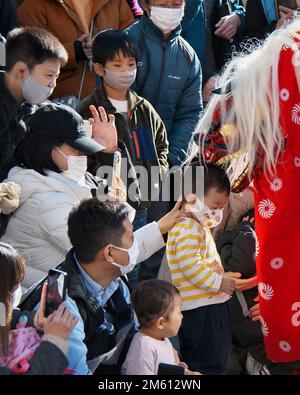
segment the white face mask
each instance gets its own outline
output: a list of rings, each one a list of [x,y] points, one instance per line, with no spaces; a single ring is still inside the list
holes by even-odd
[[[108,85],[117,90],[125,90],[129,89],[131,85],[132,85],[136,78],[137,69],[130,70],[122,72],[118,72],[106,69],[103,70],[105,70],[105,74],[103,77],[104,82]]]
[[[22,93],[25,100],[27,102],[33,105],[36,104],[40,104],[46,100],[53,92],[54,88],[51,88],[47,86],[45,86],[41,84],[30,74],[26,80],[22,83]]]
[[[119,268],[121,272],[122,275],[125,275],[131,272],[134,268],[137,263],[137,259],[139,254],[139,249],[138,244],[136,240],[134,240],[133,245],[128,250],[123,248],[119,247],[113,245],[113,247],[120,250],[121,251],[127,252],[129,258],[129,262],[127,266],[123,266],[115,262],[111,264]]]
[[[187,210],[193,213],[194,215],[201,224],[210,227],[208,228],[212,228],[216,226],[221,223],[223,216],[223,209],[218,209],[212,210],[204,204],[201,200],[197,198],[195,203],[193,205],[187,204]]]
[[[71,156],[73,155],[68,156],[64,153],[57,147],[56,147],[59,152],[68,160],[68,170],[64,171],[63,173],[65,176],[78,182],[84,182],[85,178],[85,173],[86,175],[88,165],[87,164],[87,156]]]
[[[150,14],[150,18],[155,25],[165,34],[167,34],[173,31],[179,26],[184,15],[184,4],[181,8],[168,8],[151,6]]]

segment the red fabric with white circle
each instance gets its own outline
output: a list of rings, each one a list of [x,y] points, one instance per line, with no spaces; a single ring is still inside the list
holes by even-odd
[[[279,84],[278,100],[280,101],[282,133],[287,137],[285,149],[277,165],[275,175],[261,175],[255,182],[255,209],[257,240],[257,269],[262,329],[268,358],[273,361],[284,362],[300,360],[300,202],[300,95],[292,61],[294,52],[290,49],[283,48],[280,57],[278,70]]]

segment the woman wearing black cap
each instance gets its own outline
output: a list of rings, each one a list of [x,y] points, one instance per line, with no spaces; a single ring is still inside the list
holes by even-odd
[[[17,165],[9,173],[7,181],[13,181],[21,185],[20,205],[10,218],[6,232],[2,240],[14,246],[25,259],[27,266],[27,274],[22,285],[28,288],[45,276],[50,268],[54,268],[64,260],[67,252],[72,248],[67,233],[67,221],[69,213],[73,207],[83,199],[92,198],[91,187],[86,178],[87,166],[87,155],[96,153],[103,150],[111,152],[117,149],[117,136],[114,122],[114,118],[111,114],[108,120],[104,108],[99,108],[99,114],[95,107],[91,106],[93,117],[93,139],[86,136],[84,121],[79,114],[69,107],[61,105],[50,104],[41,107],[30,119],[26,136],[16,149],[16,157]],[[176,210],[171,214],[156,223],[150,224],[146,230],[140,229],[138,239],[143,241],[140,247],[140,253],[149,256],[164,246],[163,237],[157,237],[158,232],[166,233],[175,223],[180,212]],[[153,240],[163,240],[159,244]]]

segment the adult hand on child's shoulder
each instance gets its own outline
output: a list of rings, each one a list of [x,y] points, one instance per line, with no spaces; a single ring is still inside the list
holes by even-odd
[[[157,220],[157,224],[162,234],[163,235],[170,231],[176,224],[176,223],[180,222],[185,219],[188,215],[186,212],[181,209],[182,205],[182,201],[180,199],[176,204],[173,209],[158,221]]]

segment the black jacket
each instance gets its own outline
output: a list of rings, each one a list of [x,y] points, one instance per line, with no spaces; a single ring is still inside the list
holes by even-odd
[[[10,128],[11,123],[15,117],[20,107],[20,105],[7,88],[4,79],[5,72],[0,70],[0,180],[2,182],[6,175],[8,165],[8,161],[10,161],[15,147],[25,133],[25,129],[20,125],[16,128]]]
[[[88,361],[111,350],[116,344],[116,337],[120,329],[128,324],[132,325],[132,329],[125,342],[117,365],[108,368],[109,375],[112,371],[116,374],[120,374],[121,365],[128,349],[131,340],[136,330],[134,316],[132,307],[126,301],[123,293],[124,279],[118,279],[119,286],[103,308],[101,308],[96,300],[88,295],[74,257],[74,251],[70,250],[66,257],[66,261],[57,267],[67,273],[67,284],[68,296],[75,301],[84,325],[85,338],[84,341],[87,347],[87,359]],[[20,305],[20,310],[32,310],[40,301],[43,284],[48,277],[45,277],[28,290],[26,295]],[[112,330],[103,330],[104,316],[104,310],[111,316]],[[105,374],[105,366],[101,365],[99,374]]]
[[[103,309],[99,305],[99,303],[88,295],[84,285],[83,280],[78,270],[74,256],[74,252],[72,249],[67,255],[66,260],[59,268],[67,273],[67,283],[68,295],[75,301],[84,324],[85,336],[85,343],[88,349],[87,360],[103,354],[111,350],[116,345],[116,337],[118,330],[133,319],[133,311],[130,305],[128,305],[123,295],[123,289],[124,283],[120,278],[119,283],[119,287],[107,302]],[[113,325],[115,330],[111,332],[99,331],[99,327],[104,323],[104,310],[111,315]]]
[[[17,20],[15,11],[13,6],[12,5],[10,0],[0,0],[0,33],[5,37],[6,37],[8,32],[13,29],[17,26]]]
[[[225,271],[238,272],[242,273],[242,278],[249,278],[255,275],[256,270],[255,261],[255,234],[251,224],[248,222],[239,222],[235,229],[223,232],[216,241],[216,245]],[[237,298],[236,293],[230,300],[229,304],[233,327],[234,336],[242,346],[249,346],[261,338],[262,334],[259,322],[253,322],[250,318],[243,315],[241,304]],[[258,293],[257,287],[243,292],[249,310],[257,303],[252,300],[257,297]]]
[[[252,0],[247,2],[246,8],[245,23],[244,38],[255,38],[260,40],[264,40],[267,36],[267,35],[271,33],[276,29],[276,25],[277,21],[275,21],[269,24],[262,4],[262,0]]]

